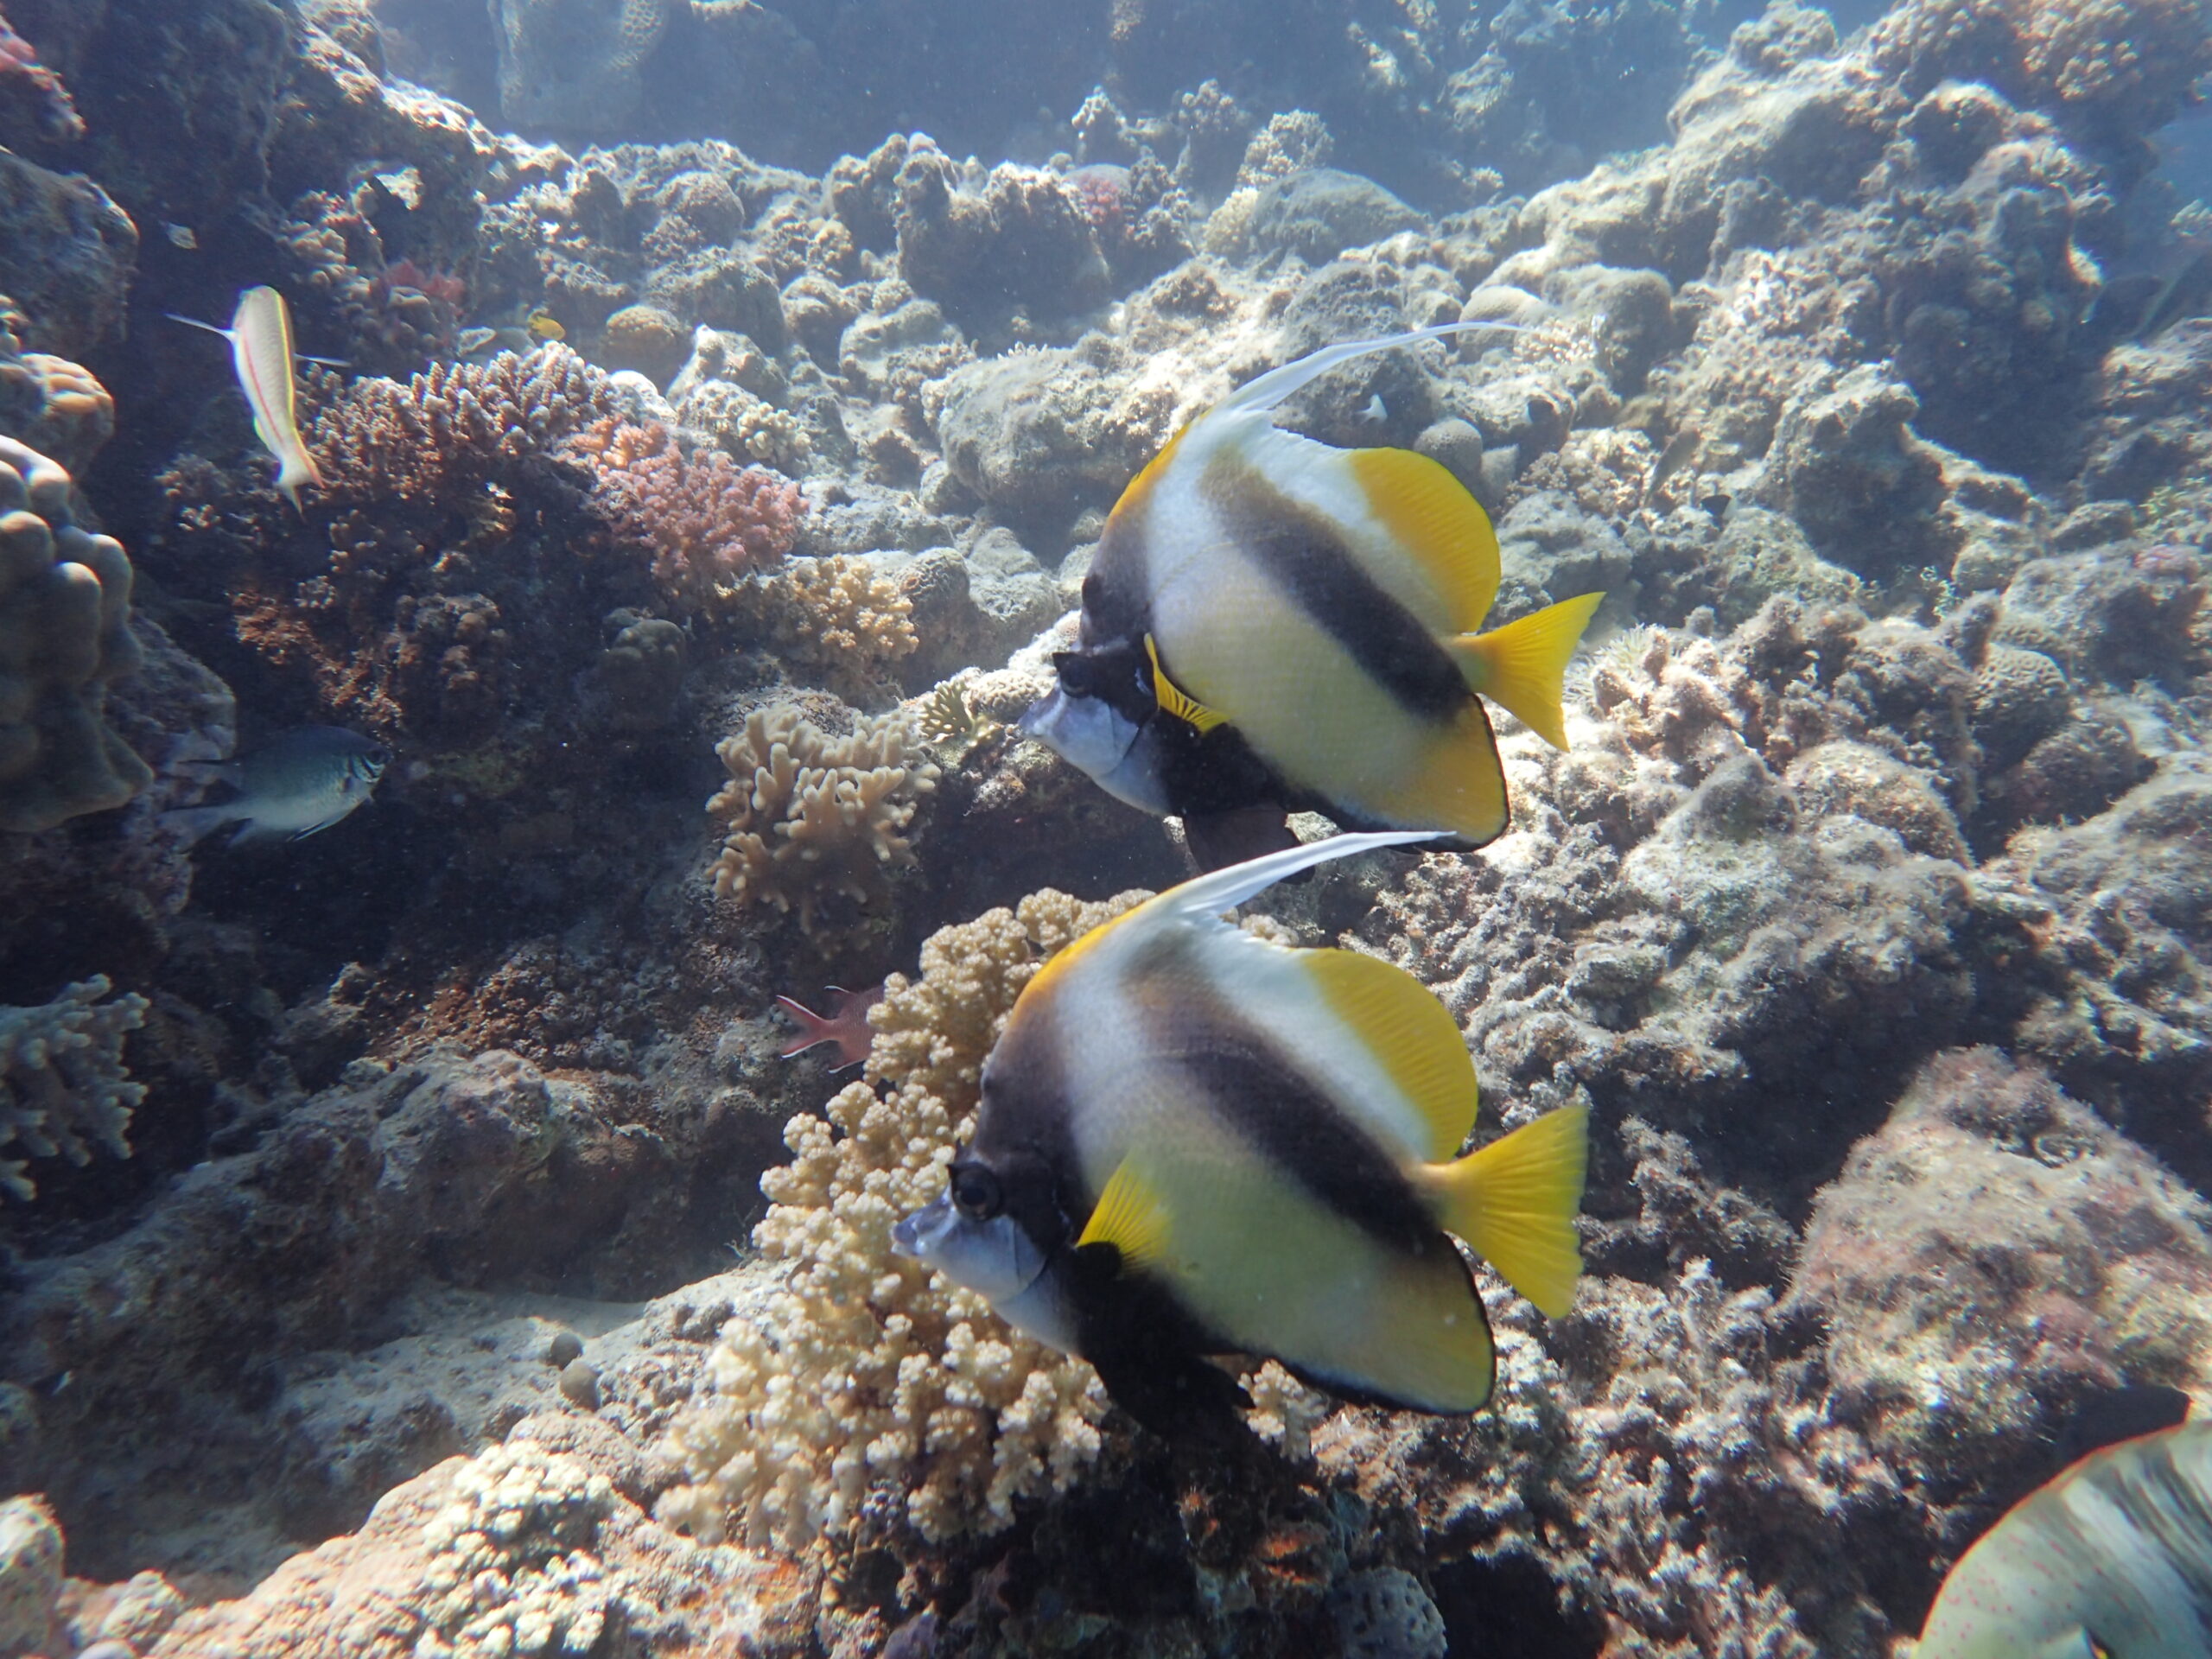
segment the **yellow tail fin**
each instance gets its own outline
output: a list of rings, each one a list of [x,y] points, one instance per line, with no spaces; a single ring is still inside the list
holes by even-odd
[[[1427,1166],[1428,1185],[1444,1228],[1459,1236],[1548,1317],[1560,1317],[1569,1308],[1582,1263],[1574,1220],[1583,1191],[1587,1156],[1587,1107],[1575,1106],[1553,1111],[1452,1164]]]
[[[1606,595],[1597,593],[1563,601],[1531,615],[1481,635],[1464,635],[1446,642],[1471,689],[1508,709],[1557,748],[1567,747],[1562,703],[1564,673],[1593,613]]]

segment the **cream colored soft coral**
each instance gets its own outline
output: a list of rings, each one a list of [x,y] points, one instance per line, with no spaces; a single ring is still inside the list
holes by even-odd
[[[760,1318],[733,1319],[721,1336],[696,1404],[673,1425],[669,1445],[694,1479],[664,1497],[658,1513],[712,1538],[731,1529],[753,1541],[798,1548],[853,1522],[871,1491],[896,1494],[914,1525],[931,1538],[1008,1525],[1018,1497],[1068,1487],[1098,1455],[1108,1400],[1090,1368],[1006,1328],[978,1296],[953,1287],[890,1248],[893,1224],[938,1196],[950,1158],[974,1121],[982,1065],[1021,989],[1051,954],[1139,900],[1141,893],[1090,905],[1050,890],[936,934],[923,947],[919,980],[893,975],[878,1009],[867,1078],[786,1127],[793,1161],[762,1179],[772,1205],[753,1236],[765,1258],[782,1265],[782,1287]]]
[[[706,808],[729,826],[725,844],[710,871],[717,894],[746,904],[766,901],[785,912],[797,908],[802,928],[810,935],[819,931],[821,899],[835,893],[865,909],[888,904],[887,870],[915,861],[906,831],[923,796],[933,790],[938,773],[901,717],[863,718],[849,735],[832,738],[789,704],[754,709],[742,731],[726,739],[716,748],[731,779]]]

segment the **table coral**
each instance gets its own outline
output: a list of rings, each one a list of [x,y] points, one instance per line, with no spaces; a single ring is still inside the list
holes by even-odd
[[[918,979],[893,975],[877,1011],[867,1078],[786,1127],[793,1161],[762,1179],[772,1205],[754,1243],[785,1275],[764,1318],[732,1319],[708,1363],[705,1388],[668,1437],[694,1484],[671,1491],[659,1511],[710,1537],[728,1528],[753,1541],[803,1548],[824,1530],[851,1527],[872,1490],[893,1491],[906,1517],[929,1538],[1008,1525],[1017,1498],[1066,1488],[1098,1454],[1108,1402],[1090,1369],[1003,1326],[979,1296],[950,1287],[890,1248],[893,1224],[938,1195],[953,1152],[973,1122],[983,1060],[1020,990],[1052,954],[1142,897],[1088,905],[1050,890],[933,935],[922,947]]]
[[[737,605],[746,577],[779,561],[795,543],[804,501],[796,483],[760,467],[740,467],[721,449],[687,449],[658,422],[640,426],[608,416],[571,439],[566,453],[585,462],[594,476],[594,499],[603,505],[617,536],[633,537],[651,550],[653,580],[665,597],[684,614],[725,615]]]
[[[35,1186],[26,1173],[28,1158],[61,1158],[81,1167],[98,1147],[119,1158],[130,1156],[125,1132],[146,1088],[129,1078],[121,1053],[125,1035],[142,1027],[149,1005],[144,997],[131,993],[102,1003],[111,987],[105,975],[68,986],[54,1001],[34,1007],[0,1007],[0,1153],[18,1149],[24,1157],[0,1157],[0,1185],[26,1201],[35,1196]]]
[[[889,871],[916,862],[906,831],[923,798],[934,789],[939,771],[901,715],[865,718],[846,736],[831,737],[790,704],[754,709],[743,729],[716,747],[731,781],[707,804],[707,810],[728,826],[725,844],[709,872],[717,894],[744,905],[766,902],[780,912],[797,911],[802,930],[810,937],[825,936],[830,925],[822,908],[833,897],[867,910],[881,910],[890,904]]]
[[[137,670],[142,652],[130,629],[132,568],[119,543],[76,524],[72,506],[72,479],[60,464],[11,438],[0,437],[0,830],[36,833],[78,816],[122,805],[150,781],[150,771],[104,719],[108,684]]]

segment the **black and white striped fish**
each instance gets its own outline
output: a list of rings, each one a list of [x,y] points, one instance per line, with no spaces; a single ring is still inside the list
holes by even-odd
[[[950,1167],[948,1195],[897,1225],[897,1247],[987,1297],[1008,1321],[1094,1363],[1109,1392],[1139,1420],[1167,1433],[1204,1427],[1219,1417],[1234,1386],[1198,1357],[1230,1351],[1275,1357],[1297,1373],[1355,1396],[1442,1414],[1473,1411],[1490,1397],[1496,1367],[1487,1319],[1455,1234],[1548,1314],[1566,1311],[1581,1267],[1574,1222],[1586,1163],[1586,1112],[1557,1110],[1463,1158],[1478,1101],[1473,1065],[1452,1017],[1418,981],[1391,964],[1343,950],[1288,950],[1222,921],[1220,912],[1307,867],[1370,849],[1435,838],[1400,832],[1345,836],[1270,855],[1183,884],[1094,931],[1049,961],[1024,990],[984,1068],[976,1132]]]
[[[2202,1659],[2212,1653],[2212,1422],[2196,1421],[2112,1445],[2073,1465],[2016,1505],[1961,1559],[1943,1584],[1924,1627],[1916,1659]]]
[[[1078,649],[1056,657],[1058,686],[1025,715],[1021,727],[1130,804],[1182,819],[1193,851],[1206,868],[1291,843],[1285,812],[1315,809],[1350,829],[1434,829],[1477,846],[1501,834],[1508,820],[1507,791],[1482,696],[1495,701],[1563,747],[1562,673],[1603,594],[1575,597],[1488,633],[1476,633],[1500,586],[1499,545],[1484,510],[1442,465],[1412,451],[1338,448],[1276,428],[1272,416],[1282,401],[1327,370],[1356,357],[1458,331],[1447,325],[1383,339],[1334,345],[1258,377],[1185,427],[1128,486],[1112,512],[1084,588]]]

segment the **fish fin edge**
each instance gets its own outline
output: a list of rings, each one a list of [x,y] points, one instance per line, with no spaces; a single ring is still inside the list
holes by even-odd
[[[1166,1264],[1173,1237],[1172,1218],[1155,1189],[1129,1159],[1124,1159],[1107,1182],[1075,1246],[1078,1249],[1098,1244],[1110,1245],[1119,1253],[1124,1269],[1157,1268]]]
[[[1161,664],[1155,639],[1148,632],[1144,639],[1146,651],[1150,663],[1154,696],[1163,711],[1192,727],[1201,735],[1227,723],[1229,717],[1193,698],[1173,682]]]
[[[1557,749],[1567,749],[1563,703],[1565,671],[1605,594],[1598,593],[1565,600],[1487,633],[1461,636],[1444,642],[1471,690],[1507,709]]]
[[[1485,511],[1464,486],[1442,463],[1412,450],[1377,448],[1350,451],[1349,463],[1375,518],[1423,569],[1450,607],[1446,624],[1456,630],[1473,632],[1494,603],[1500,581],[1501,556],[1495,531]]]
[[[1381,959],[1344,949],[1304,951],[1300,958],[1330,1007],[1350,1026],[1417,1110],[1428,1133],[1421,1156],[1435,1163],[1454,1157],[1476,1121],[1480,1095],[1473,1065],[1456,1022],[1434,995],[1405,970]]]
[[[1562,1317],[1571,1305],[1583,1264],[1575,1221],[1584,1188],[1588,1159],[1588,1107],[1578,1104],[1550,1112],[1450,1165],[1428,1166],[1443,1227],[1459,1236],[1548,1318]]]

